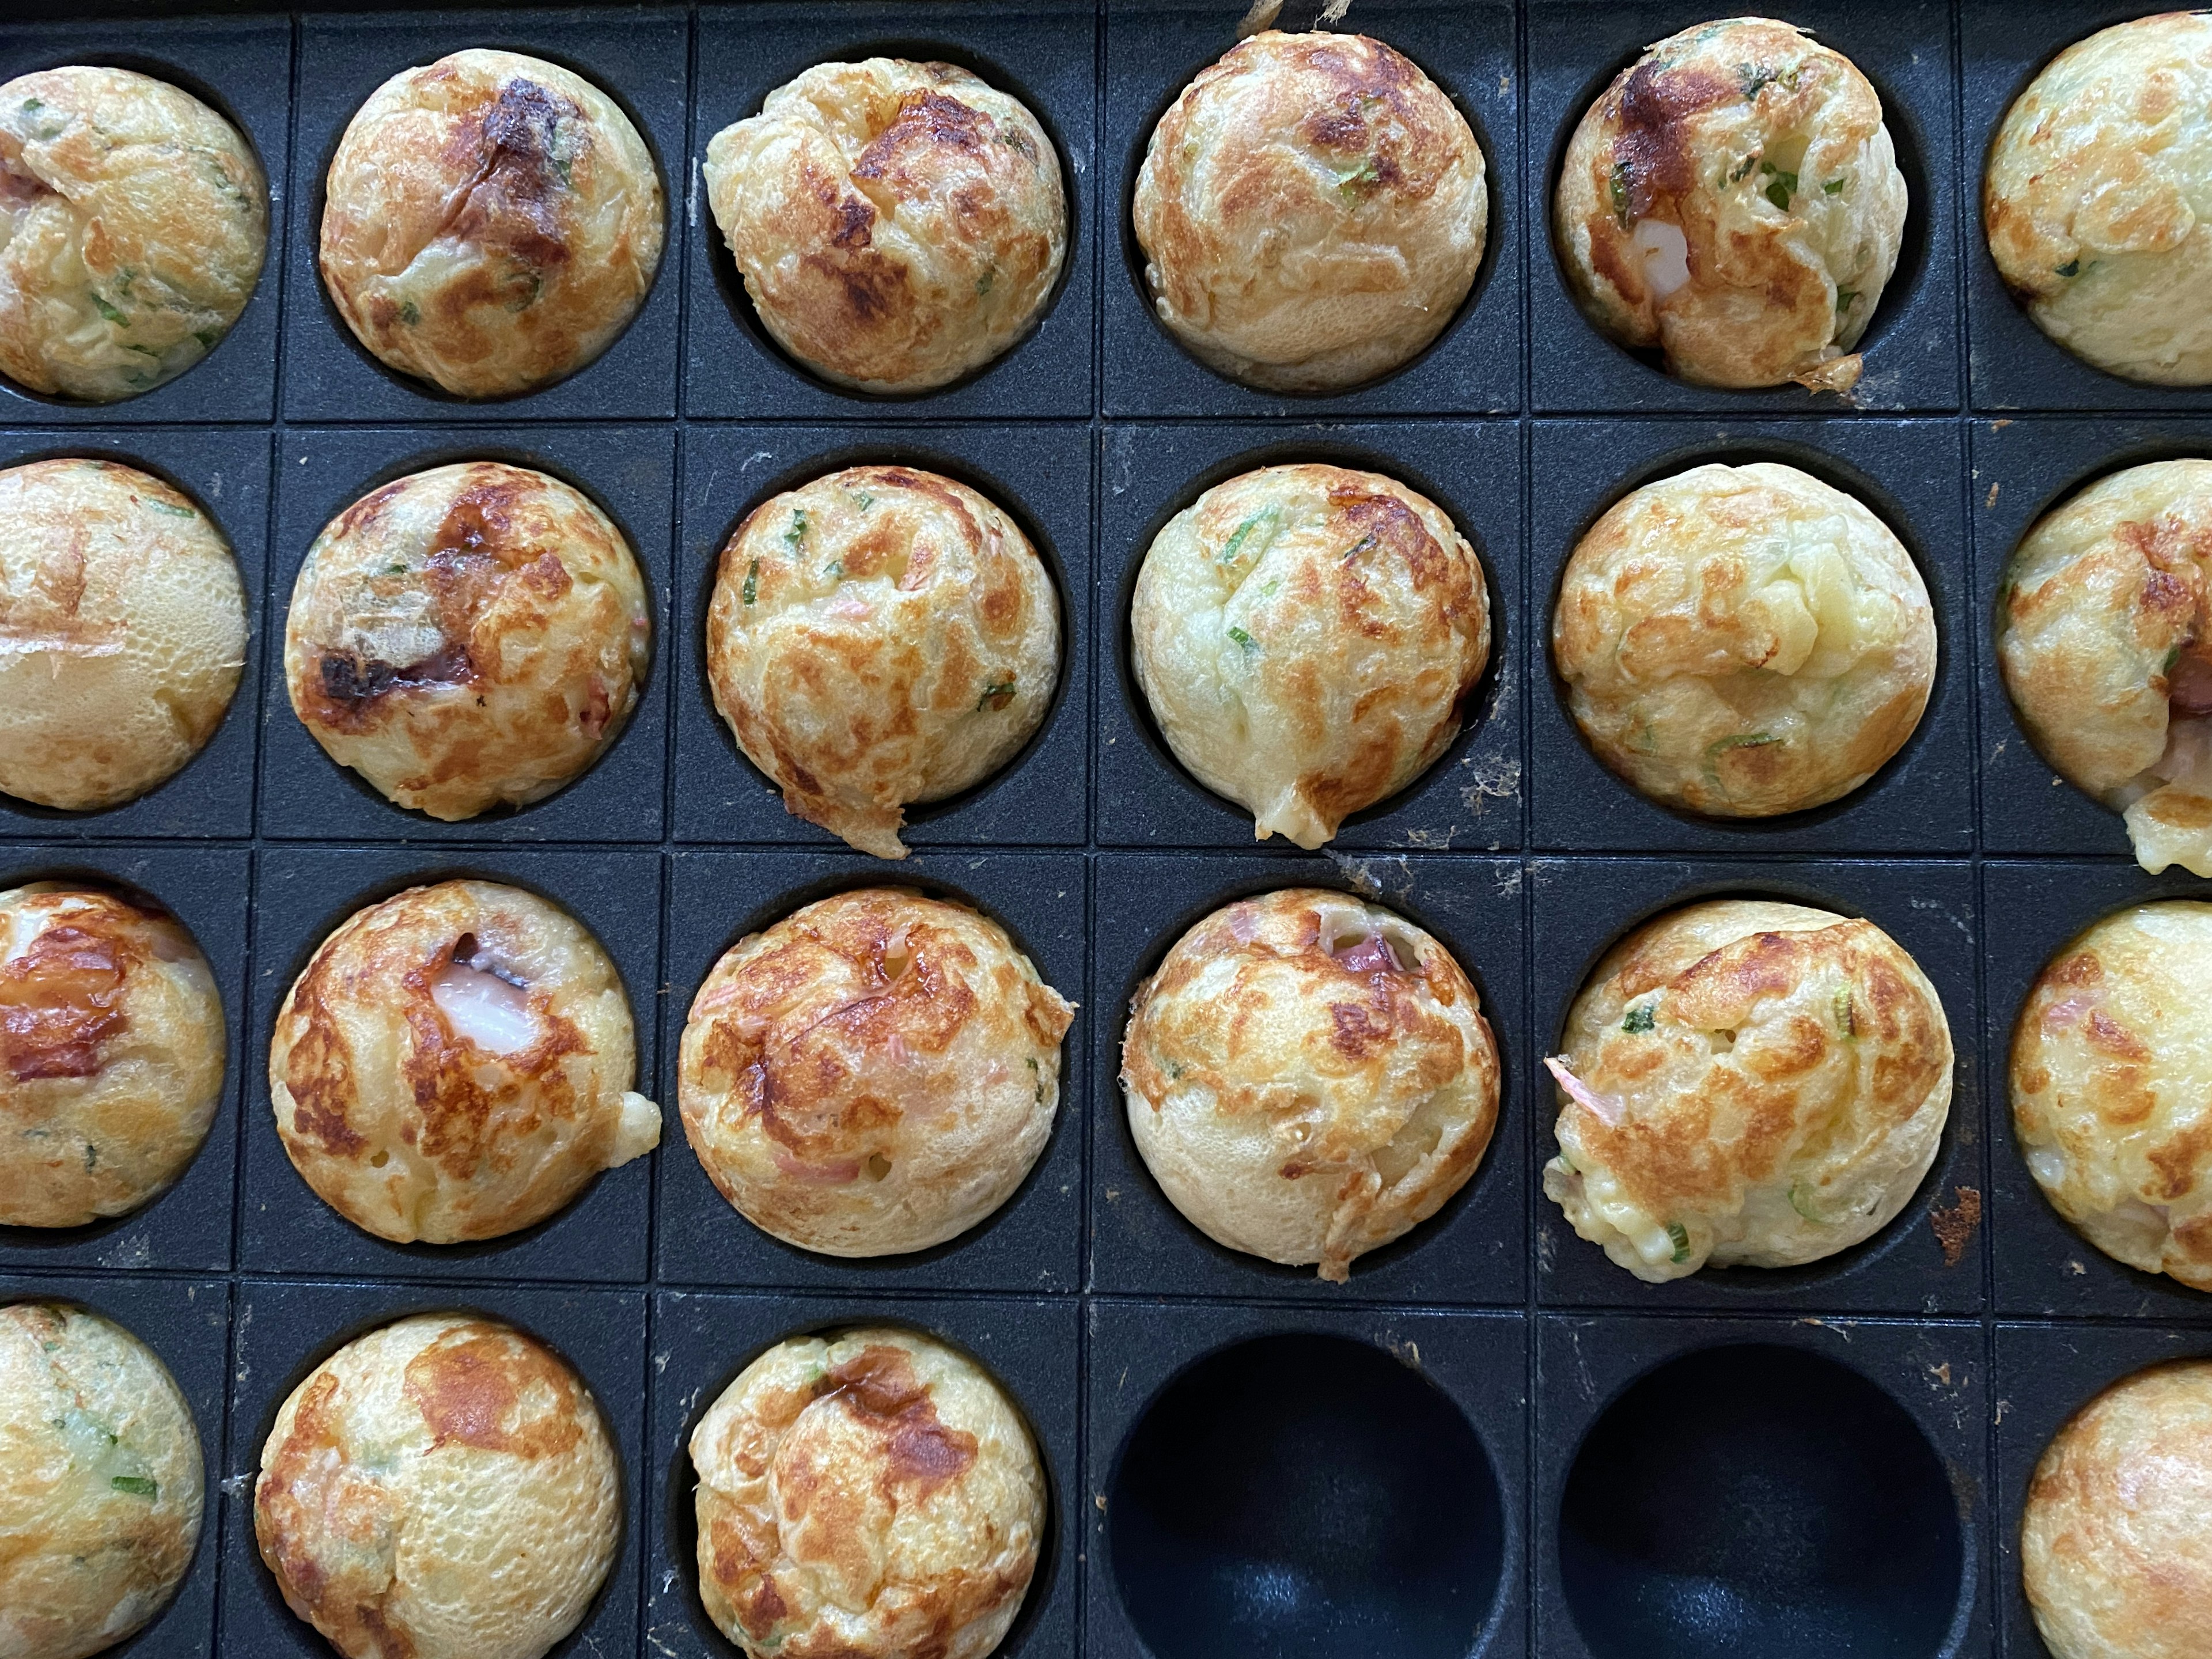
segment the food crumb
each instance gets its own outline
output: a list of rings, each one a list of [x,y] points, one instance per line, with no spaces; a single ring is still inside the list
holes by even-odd
[[[1930,1223],[1943,1253],[1946,1267],[1959,1267],[1982,1215],[1982,1196],[1977,1188],[1955,1186],[1956,1204],[1930,1209]]]

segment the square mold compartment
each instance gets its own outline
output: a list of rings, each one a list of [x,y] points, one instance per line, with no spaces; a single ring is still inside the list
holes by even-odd
[[[1978,1314],[1984,1303],[1980,1228],[1984,1184],[1978,1057],[1973,871],[1966,862],[1583,860],[1533,862],[1533,986],[1535,1054],[1557,1054],[1568,1012],[1603,954],[1638,924],[1697,901],[1723,897],[1771,898],[1863,917],[1881,928],[1918,963],[1941,999],[1956,1056],[1953,1096],[1937,1159],[1912,1200],[1874,1237],[1827,1260],[1793,1268],[1711,1267],[1663,1285],[1645,1285],[1577,1235],[1541,1188],[1541,1169],[1556,1152],[1557,1091],[1530,1066],[1538,1297],[1546,1305],[1766,1312],[1784,1308],[1906,1315]]]
[[[1860,343],[1866,371],[1847,401],[1817,397],[1797,386],[1737,391],[1692,385],[1666,374],[1656,352],[1633,352],[1612,342],[1583,315],[1569,286],[1552,234],[1552,204],[1565,150],[1585,112],[1648,46],[1699,21],[1706,14],[1639,0],[1529,0],[1528,167],[1526,179],[1531,339],[1545,343],[1533,356],[1533,406],[1542,411],[1702,411],[1739,417],[1769,412],[1954,410],[1959,403],[1954,95],[1949,9],[1939,0],[1818,0],[1790,9],[1787,20],[1850,59],[1876,88],[1910,198],[1898,266]]]
[[[453,1310],[506,1322],[548,1346],[577,1373],[597,1401],[620,1467],[623,1538],[605,1581],[574,1633],[550,1650],[550,1659],[587,1659],[638,1651],[639,1569],[646,1519],[641,1506],[647,1308],[643,1293],[495,1285],[246,1281],[237,1285],[222,1575],[222,1651],[268,1659],[325,1659],[332,1650],[313,1626],[290,1612],[256,1544],[253,1505],[262,1452],[283,1403],[313,1370],[348,1342],[406,1316]]]
[[[2020,1535],[2028,1486],[2046,1446],[2073,1416],[2106,1389],[2148,1367],[2170,1361],[2212,1358],[2212,1328],[2159,1329],[2137,1326],[2002,1324],[1996,1333],[1995,1405],[1996,1478],[1994,1526],[1999,1616],[2008,1659],[2051,1659],[2037,1632],[2022,1583]]]
[[[1984,1331],[1978,1322],[1909,1324],[1790,1317],[1753,1320],[1543,1317],[1537,1337],[1535,1431],[1538,1652],[1547,1659],[1759,1659],[1784,1651],[1925,1656],[1932,1659],[1981,1659],[1996,1651],[1988,1609]]]
[[[873,1325],[901,1326],[935,1337],[967,1353],[993,1376],[1022,1413],[1036,1443],[1048,1490],[1048,1519],[1036,1571],[1022,1608],[993,1659],[1054,1659],[1077,1652],[1079,1542],[1088,1511],[1078,1474],[1080,1382],[1078,1309],[1072,1300],[860,1298],[841,1296],[752,1296],[665,1291],[655,1297],[653,1331],[648,1496],[651,1538],[644,1650],[661,1659],[735,1659],[740,1651],[708,1620],[700,1599],[694,1469],[688,1448],[695,1427],[746,1365],[784,1339]]]
[[[1053,580],[1060,605],[1062,669],[1052,706],[1030,740],[997,773],[947,800],[909,807],[902,836],[908,846],[1081,845],[1088,820],[1085,725],[1090,702],[1091,441],[1086,425],[847,428],[691,425],[684,436],[683,549],[678,570],[673,672],[678,690],[674,836],[680,842],[795,843],[843,851],[839,837],[786,811],[781,793],[742,753],[714,705],[704,660],[705,625],[721,551],[744,517],[771,496],[854,465],[896,464],[936,471],[977,489],[1007,512],[1030,540]]]
[[[2146,15],[2146,7],[2120,0],[2006,0],[2001,4],[1967,3],[1960,9],[1964,94],[1962,114],[1966,195],[1960,215],[1966,242],[1966,295],[1972,403],[1976,410],[2129,410],[2185,415],[2206,408],[2207,388],[2140,384],[2094,368],[2046,337],[2008,289],[1990,253],[1982,208],[1988,157],[2005,114],[2040,70],[2063,49],[2103,28]]]
[[[277,1007],[325,938],[359,910],[409,888],[463,876],[518,886],[556,903],[592,932],[617,969],[628,994],[638,1058],[636,1089],[649,1093],[656,1073],[654,1011],[661,890],[660,858],[653,850],[545,851],[483,848],[274,848],[262,852],[255,891],[257,961],[246,1096],[246,1137],[240,1228],[240,1264],[258,1273],[335,1273],[428,1281],[488,1278],[623,1282],[646,1279],[653,1158],[647,1155],[598,1176],[565,1207],[536,1225],[501,1237],[458,1244],[392,1243],[355,1226],[319,1197],[294,1168],[276,1129],[266,1063]],[[663,1144],[680,1131],[672,1112],[664,1115]]]
[[[1103,854],[1094,869],[1093,1090],[1090,1284],[1097,1291],[1340,1304],[1522,1304],[1526,1298],[1526,1150],[1522,872],[1514,860],[1439,856],[1342,859]],[[1119,1072],[1132,997],[1182,933],[1221,907],[1242,898],[1299,885],[1343,890],[1401,915],[1438,939],[1474,981],[1498,1052],[1502,1075],[1497,1127],[1475,1172],[1437,1212],[1400,1239],[1354,1260],[1347,1284],[1322,1282],[1312,1266],[1286,1267],[1217,1243],[1184,1218],[1162,1192],[1131,1137]]]
[[[1743,853],[1966,853],[1972,844],[1972,633],[1966,613],[1971,585],[1959,482],[1966,463],[1957,425],[1936,422],[1763,422],[1720,426],[1680,422],[1580,421],[1536,424],[1530,466],[1534,483],[1528,636],[1533,778],[1531,845],[1546,849]],[[1896,755],[1862,787],[1826,805],[1765,819],[1710,817],[1661,806],[1608,770],[1584,742],[1553,665],[1551,641],[1559,585],[1573,550],[1600,517],[1633,489],[1710,462],[1739,465],[1764,460],[1788,464],[1860,500],[1890,527],[1912,556],[1928,587],[1939,641],[1936,679],[1921,721]]]
[[[669,573],[674,515],[676,434],[672,429],[616,426],[534,426],[291,431],[284,435],[277,461],[276,549],[267,605],[262,834],[272,839],[407,840],[426,842],[652,842],[663,835],[666,769],[666,727],[674,611]],[[546,473],[578,489],[610,517],[630,545],[645,586],[653,628],[652,661],[629,722],[592,766],[555,794],[522,808],[498,808],[470,819],[448,823],[396,805],[325,752],[295,714],[288,689],[285,641],[293,589],[307,552],[326,525],[372,491],[400,477],[450,464],[478,459],[500,461]]]
[[[688,174],[680,189],[689,223],[686,409],[694,416],[839,420],[1086,416],[1093,410],[1093,302],[1096,288],[1095,9],[1090,0],[937,4],[924,9],[884,2],[837,6],[784,2],[702,11],[698,25],[699,76]],[[726,126],[758,113],[767,94],[817,64],[882,56],[951,62],[1022,100],[1057,149],[1070,219],[1061,277],[1037,325],[991,365],[940,391],[892,399],[838,388],[785,352],[764,330],[710,208],[701,168],[711,140]]]
[[[114,404],[85,404],[45,397],[0,378],[0,421],[72,426],[145,422],[219,422],[268,421],[273,413],[280,287],[287,223],[292,27],[285,16],[168,18],[117,15],[105,20],[31,24],[14,20],[0,46],[0,82],[41,69],[90,64],[134,70],[175,85],[208,105],[247,137],[265,176],[270,198],[265,258],[255,290],[231,330],[204,358],[175,379],[141,396]]]
[[[245,665],[225,717],[201,750],[168,779],[134,800],[94,812],[59,811],[0,794],[0,836],[49,840],[77,836],[191,838],[246,837],[252,830],[257,722],[268,529],[270,438],[263,431],[149,428],[110,432],[87,429],[0,432],[0,466],[14,467],[44,459],[85,457],[112,461],[162,478],[198,503],[230,546],[241,580],[248,635]]]
[[[121,1659],[204,1659],[215,1652],[218,1541],[226,1429],[226,1383],[232,1288],[222,1281],[160,1277],[0,1277],[0,1306],[33,1301],[76,1304],[127,1330],[157,1356],[185,1399],[197,1429],[203,1463],[204,1488],[201,1528],[191,1564],[171,1600],[134,1638],[100,1650]]]
[[[1521,280],[1517,187],[1519,148],[1515,9],[1495,0],[1371,0],[1341,26],[1319,21],[1314,0],[1297,0],[1273,24],[1286,32],[1335,27],[1370,35],[1406,55],[1450,97],[1468,120],[1484,154],[1489,206],[1484,255],[1468,297],[1437,340],[1407,364],[1378,380],[1337,394],[1297,395],[1249,388],[1201,365],[1158,319],[1132,218],[1137,176],[1157,124],[1196,76],[1237,44],[1237,9],[1184,0],[1107,0],[1104,110],[1099,167],[1107,223],[1101,233],[1104,408],[1110,416],[1295,416],[1311,419],[1370,415],[1510,412],[1521,403]]]
[[[290,421],[455,421],[505,424],[524,417],[613,419],[673,416],[676,410],[683,246],[689,35],[687,13],[672,6],[305,15],[300,25],[295,164],[286,278],[283,416]],[[520,52],[566,67],[596,86],[627,113],[652,153],[664,194],[665,244],[653,285],[629,325],[597,359],[564,380],[513,398],[474,401],[450,397],[430,382],[386,368],[360,345],[325,290],[318,263],[326,175],[345,129],[367,99],[390,77],[461,50],[483,47]]]
[[[872,1258],[836,1258],[789,1245],[754,1226],[720,1194],[690,1145],[680,1115],[680,1042],[694,997],[727,948],[807,904],[839,892],[872,885],[907,886],[975,908],[1003,927],[1044,979],[1071,1003],[1085,1004],[1085,866],[1080,854],[931,853],[891,864],[844,853],[681,852],[673,856],[665,1001],[664,1160],[659,1192],[658,1277],[665,1283],[789,1286],[845,1295],[949,1291],[1072,1291],[1079,1288],[1087,1009],[1081,1006],[1060,1047],[1060,1097],[1049,1141],[1020,1187],[991,1217],[951,1241],[924,1251]]]
[[[2045,967],[2077,933],[2129,905],[2163,899],[2204,899],[2204,882],[2178,867],[2154,878],[2130,862],[2054,861],[1987,863],[1983,866],[1990,1146],[1991,1212],[1996,1305],[2001,1316],[2100,1316],[2159,1321],[2212,1319],[2212,1296],[2165,1276],[2141,1272],[2109,1257],[2080,1234],[2051,1206],[2026,1164],[2014,1135],[2010,1101],[2010,1052],[2019,1012]]]
[[[1518,1659],[1527,1644],[1528,1328],[1524,1314],[1179,1304],[1101,1299],[1088,1309],[1086,1636],[1091,1659],[1211,1659],[1220,1654],[1389,1654],[1393,1659]]]
[[[1975,569],[1972,618],[1977,633],[1983,846],[1991,853],[2132,855],[2124,818],[2054,773],[2029,738],[2007,691],[1997,651],[1996,600],[2014,550],[2039,520],[2088,485],[2130,466],[2185,457],[2212,458],[2212,421],[2106,416],[2099,419],[2002,419],[1976,422],[1970,429],[1972,510]]]
[[[76,1228],[0,1227],[0,1271],[21,1267],[222,1272],[231,1267],[240,1079],[254,1069],[246,1019],[250,854],[245,848],[0,845],[0,890],[44,879],[82,880],[153,900],[187,927],[208,963],[222,999],[228,1051],[225,1078],[207,1137],[176,1183],[146,1205],[125,1215]]]
[[[1521,845],[1522,590],[1520,434],[1510,423],[1423,422],[1297,427],[1256,424],[1110,424],[1105,431],[1097,598],[1097,840],[1105,845],[1213,848],[1244,852],[1254,848],[1253,813],[1206,788],[1186,771],[1163,740],[1133,669],[1130,615],[1137,577],[1155,536],[1208,488],[1262,465],[1316,461],[1385,473],[1428,497],[1447,512],[1479,554],[1487,578],[1491,619],[1491,659],[1467,703],[1463,728],[1443,757],[1404,789],[1345,821],[1333,845],[1346,849],[1506,850]],[[1264,849],[1298,857],[1299,849],[1276,837]]]

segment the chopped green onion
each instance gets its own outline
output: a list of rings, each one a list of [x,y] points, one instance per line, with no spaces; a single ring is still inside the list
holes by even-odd
[[[1360,167],[1352,172],[1338,175],[1338,185],[1341,191],[1354,192],[1379,181],[1380,174],[1376,161],[1370,157],[1364,160]]]
[[[195,330],[193,337],[200,343],[204,349],[212,349],[222,337],[219,331],[213,329]]]
[[[132,1495],[153,1499],[158,1496],[158,1484],[153,1479],[138,1476],[118,1475],[111,1478],[111,1486],[115,1490]]]
[[[1613,211],[1620,229],[1626,230],[1630,228],[1632,174],[1630,163],[1624,159],[1615,161],[1610,174],[1609,190]]]
[[[975,285],[975,293],[979,297],[989,295],[994,284],[995,275],[995,268],[988,270],[977,280]]]
[[[1256,641],[1243,628],[1233,626],[1227,629],[1228,636],[1248,652],[1256,649]]]
[[[2183,647],[2177,643],[2166,653],[2160,671],[2162,675],[2170,675],[2182,653]]]
[[[990,684],[986,686],[976,706],[977,713],[988,709],[994,711],[1004,710],[1012,701],[1015,690],[1015,681],[1010,678],[1005,681]]]
[[[2081,262],[2078,257],[2066,264],[2054,268],[2054,273],[2063,278],[2071,278],[2078,275],[2081,269]]]
[[[91,297],[95,307],[106,320],[117,325],[125,325],[126,319],[124,313],[95,292]]]
[[[1759,162],[1760,157],[1756,151],[1746,157],[1729,177],[1729,182],[1733,183],[1740,182],[1752,173]]]
[[[88,1172],[92,1171],[97,1167],[97,1146],[88,1141],[84,1147],[84,1169]]]
[[[1343,556],[1343,562],[1347,563],[1360,554],[1371,549],[1377,544],[1377,538],[1370,532],[1353,544]]]
[[[760,559],[757,556],[752,559],[741,591],[741,602],[749,606],[754,604],[757,597],[757,583],[760,564]]]
[[[1763,171],[1772,173],[1772,179],[1764,192],[1767,199],[1778,209],[1787,211],[1797,185],[1797,174],[1780,172],[1763,163]]]
[[[173,516],[188,519],[193,519],[198,516],[194,508],[150,499],[144,499],[143,504],[151,509]]]
[[[1826,1224],[1828,1219],[1811,1207],[1808,1200],[1801,1195],[1801,1188],[1794,1183],[1788,1191],[1789,1200],[1794,1211],[1805,1219],[1817,1224]]]
[[[1747,734],[1739,734],[1723,738],[1709,745],[1707,754],[1716,758],[1731,750],[1771,745],[1782,742],[1782,738],[1771,733],[1757,732]]]
[[[808,529],[807,514],[804,509],[793,509],[792,520],[782,538],[787,548],[795,551],[804,539]]]
[[[421,319],[419,309],[412,300],[402,301],[398,308],[398,319],[403,325],[411,326],[418,325]]]
[[[1674,1264],[1680,1264],[1687,1261],[1691,1253],[1690,1240],[1686,1228],[1680,1222],[1668,1222],[1666,1228],[1668,1236],[1674,1247],[1670,1260]]]
[[[1620,1028],[1625,1032],[1632,1034],[1649,1033],[1655,1029],[1656,1018],[1654,1007],[1650,1003],[1627,1009]]]
[[[1849,1039],[1856,1036],[1852,994],[1850,988],[1846,986],[1838,988],[1833,999],[1833,1009],[1836,1024],[1841,1034]]]
[[[1825,183],[1822,188],[1825,195],[1833,196],[1838,194],[1845,188],[1848,179],[1844,178],[1839,178]]]
[[[1847,313],[1852,305],[1861,295],[1858,290],[1839,289],[1837,295],[1836,308],[1838,317]]]
[[[1243,521],[1232,533],[1218,556],[1218,562],[1225,566],[1234,562],[1248,541],[1256,534],[1261,540],[1254,550],[1255,559],[1264,551],[1281,519],[1279,507],[1270,507]]]
[[[1747,100],[1755,100],[1759,93],[1768,85],[1786,80],[1794,83],[1796,71],[1785,72],[1746,62],[1735,65],[1735,77],[1742,95]]]

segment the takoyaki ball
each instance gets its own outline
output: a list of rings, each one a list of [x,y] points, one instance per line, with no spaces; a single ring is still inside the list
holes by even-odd
[[[386,1240],[442,1243],[498,1237],[532,1225],[564,1207],[595,1176],[650,1152],[660,1137],[659,1107],[633,1091],[636,1052],[629,1003],[614,966],[592,933],[559,908],[519,889],[482,881],[452,880],[407,890],[357,912],[320,945],[277,1010],[268,1066],[278,1133],[295,1168],[320,1197],[352,1223]]]
[[[1826,1259],[1877,1233],[1911,1200],[1937,1157],[1952,1097],[1954,1051],[1941,1000],[1911,957],[1874,924],[1798,904],[1714,899],[1665,914],[1629,934],[1592,971],[1567,1018],[1564,1054],[1546,1061],[1558,1087],[1557,1154],[1543,1170],[1543,1188],[1578,1234],[1641,1280],[1662,1284],[1711,1266],[1793,1267]]]
[[[445,465],[399,479],[362,498],[325,527],[308,551],[295,585],[286,629],[286,678],[294,711],[323,749],[395,803],[447,822],[544,799],[585,772],[617,738],[636,706],[651,655],[651,619],[640,568],[623,533],[583,494],[545,474],[496,462]]]
[[[333,305],[362,345],[388,367],[468,399],[528,392],[572,374],[597,358],[625,328],[644,301],[659,265],[665,227],[661,186],[650,151],[625,113],[598,87],[555,64],[507,52],[471,48],[392,76],[356,112],[342,137],[325,179],[319,266]]]
[[[228,1046],[224,1012],[210,967],[188,932],[171,917],[105,890],[43,881],[0,893],[0,1224],[64,1228],[131,1212],[171,1187],[200,1149],[221,1103]]]
[[[1848,392],[1862,371],[1855,349],[1898,265],[1908,194],[1876,91],[1850,60],[1787,23],[1745,16],[1688,28],[1650,46],[1585,112],[1566,150],[1554,202],[1553,238],[1569,283],[1593,323],[1625,347],[1660,349],[1670,373],[1691,382],[1753,389],[1796,381],[1813,388]]]

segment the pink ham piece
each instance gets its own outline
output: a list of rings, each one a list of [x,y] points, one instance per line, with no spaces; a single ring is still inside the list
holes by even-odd
[[[1559,1057],[1547,1057],[1543,1063],[1563,1090],[1576,1102],[1609,1127],[1618,1127],[1623,1120],[1619,1104],[1590,1090],[1572,1074]]]
[[[773,1152],[773,1159],[779,1171],[795,1181],[806,1184],[833,1185],[847,1184],[857,1179],[861,1166],[858,1159],[839,1159],[823,1164],[811,1164],[793,1158],[779,1146]]]
[[[2192,645],[2179,658],[2168,677],[2168,699],[2171,708],[2186,715],[2212,714],[2212,660],[2197,654]]]
[[[1335,959],[1350,973],[1364,975],[1381,972],[1402,973],[1407,971],[1386,938],[1378,933],[1370,933],[1350,946],[1332,951]]]

